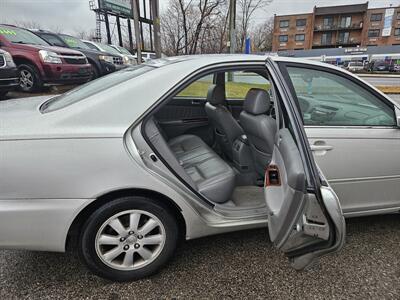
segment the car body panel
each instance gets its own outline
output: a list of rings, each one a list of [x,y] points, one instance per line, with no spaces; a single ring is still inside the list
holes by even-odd
[[[207,235],[266,226],[266,215],[240,217],[236,216],[228,217],[214,210],[210,206],[203,202],[183,184],[158,160],[158,164],[152,163],[149,155],[153,152],[141,134],[140,125],[146,113],[163,101],[164,97],[193,76],[205,70],[213,69],[219,66],[234,66],[238,64],[259,65],[265,66],[265,57],[252,55],[206,55],[208,56],[170,58],[159,60],[152,60],[148,65],[156,67],[153,70],[75,103],[60,109],[46,113],[40,112],[39,108],[49,97],[28,98],[0,103],[0,118],[2,122],[0,129],[0,141],[4,155],[0,156],[0,164],[5,172],[0,172],[0,200],[5,210],[9,207],[10,215],[7,222],[0,218],[0,228],[9,227],[15,225],[18,229],[18,201],[37,201],[47,207],[47,200],[65,199],[71,203],[59,206],[65,217],[60,219],[54,232],[50,227],[41,233],[35,230],[35,235],[48,234],[49,239],[39,239],[42,243],[31,248],[28,244],[31,240],[23,241],[14,241],[14,245],[0,240],[0,247],[43,250],[52,249],[63,251],[68,230],[75,216],[97,198],[112,191],[128,189],[140,189],[153,191],[164,195],[175,202],[180,209],[186,224],[186,238],[191,239]],[[44,228],[34,212],[42,207],[31,205],[24,210],[24,216],[29,216],[28,209],[33,213],[29,223],[33,227]],[[278,57],[270,59],[284,61],[291,59]],[[55,242],[50,240],[55,234],[60,235]],[[312,64],[329,67],[322,63],[312,62]],[[150,89],[149,82],[155,83]]]

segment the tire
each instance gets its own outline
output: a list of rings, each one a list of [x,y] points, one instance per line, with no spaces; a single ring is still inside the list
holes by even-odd
[[[41,77],[36,67],[30,64],[20,64],[19,66],[18,64],[18,69],[20,80],[19,90],[25,92],[31,93],[34,92],[41,91],[41,90],[43,86],[43,82]]]
[[[5,99],[8,92],[9,91],[0,91],[0,100],[4,100]]]
[[[160,270],[174,254],[178,240],[179,232],[176,218],[165,205],[149,198],[141,197],[126,197],[117,199],[102,206],[93,213],[86,222],[80,235],[79,246],[80,256],[91,271],[99,276],[110,280],[123,282],[135,280],[152,275]],[[146,227],[150,228],[156,223],[161,225],[146,233]],[[136,226],[129,227],[139,221],[136,231]],[[123,227],[119,227],[116,218]],[[114,228],[123,233],[119,234]],[[145,244],[151,242],[157,244]]]
[[[92,75],[90,79],[90,81],[99,78],[100,74],[99,76],[99,71],[96,65],[95,64],[91,64],[92,71]]]

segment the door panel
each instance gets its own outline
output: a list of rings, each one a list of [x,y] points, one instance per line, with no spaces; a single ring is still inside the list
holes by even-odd
[[[319,202],[314,194],[307,191],[305,172],[300,153],[289,129],[281,129],[278,134],[278,138],[274,148],[272,160],[266,172],[265,185],[265,195],[268,213],[268,228],[271,241],[290,258],[292,266],[297,269],[302,269],[306,267],[319,257],[325,254],[339,250],[344,245],[345,229],[345,223],[338,199],[330,187],[322,187],[321,192],[323,204]]]
[[[213,131],[210,125],[204,107],[207,100],[203,99],[186,97],[177,97],[172,100],[159,111],[155,115],[166,135],[170,138],[185,134],[193,134],[202,138],[204,142],[211,146],[213,145],[214,141]]]
[[[349,128],[305,127],[312,150],[316,143],[322,143],[331,148],[325,151],[314,148],[314,156],[317,163],[341,200],[342,207],[345,213],[395,207],[400,207],[400,166],[399,162],[400,144],[400,130],[396,128]]]

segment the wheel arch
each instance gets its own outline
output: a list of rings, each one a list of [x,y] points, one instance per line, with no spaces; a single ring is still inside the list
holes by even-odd
[[[128,189],[122,189],[109,192],[100,196],[93,201],[82,210],[79,213],[74,219],[71,225],[70,225],[65,243],[65,249],[67,250],[72,249],[77,246],[79,237],[80,231],[84,223],[89,216],[100,207],[106,203],[115,199],[132,196],[139,196],[151,198],[165,205],[176,218],[179,230],[179,238],[182,239],[186,236],[186,223],[181,209],[173,200],[161,193],[152,190],[136,188],[130,188]]]

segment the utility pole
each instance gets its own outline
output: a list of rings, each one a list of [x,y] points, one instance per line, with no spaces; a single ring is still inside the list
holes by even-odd
[[[159,7],[159,0],[151,0],[151,5],[152,17],[154,33],[154,45],[156,56],[157,58],[161,58],[161,43],[160,26]]]
[[[136,0],[132,0],[132,4],[134,23],[134,27],[136,44],[137,52],[137,63],[140,64],[142,63],[141,42],[140,34],[139,19],[139,10],[138,3]]]
[[[236,49],[236,0],[230,0],[229,11],[229,41],[228,43],[229,53],[235,53]]]

